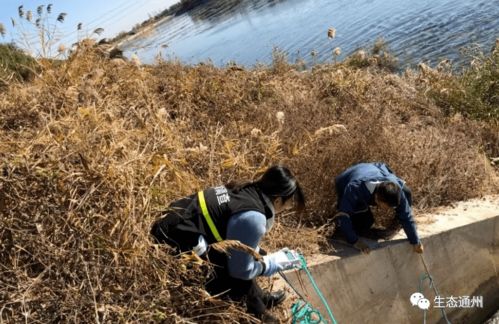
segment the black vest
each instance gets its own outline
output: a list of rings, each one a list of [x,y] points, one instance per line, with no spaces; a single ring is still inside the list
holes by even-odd
[[[250,210],[259,212],[265,215],[267,219],[271,218],[273,215],[272,211],[265,201],[261,192],[256,186],[249,186],[241,189],[237,193],[223,186],[220,186],[207,189],[203,191],[208,211],[222,239],[226,238],[227,227],[230,217],[237,213]],[[188,197],[175,202],[170,205],[169,213],[173,212],[181,218],[180,222],[176,225],[176,229],[184,232],[188,232],[199,236],[199,234],[203,235],[209,245],[217,241],[213,235],[206,221],[201,209],[197,193]]]

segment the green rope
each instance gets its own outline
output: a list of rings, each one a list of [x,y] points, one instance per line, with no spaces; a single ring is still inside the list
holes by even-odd
[[[423,283],[427,278],[429,281],[429,287],[432,288],[433,286],[433,279],[429,274],[425,273],[421,275],[420,276],[418,287],[418,291],[421,293],[423,293]],[[427,311],[425,308],[423,311],[423,324],[426,324]]]
[[[418,291],[423,294],[423,284],[426,279],[428,279],[429,283],[429,287],[433,289],[435,294],[435,296],[439,296],[439,293],[434,283],[434,279],[429,273],[425,273],[421,275],[420,276],[418,287]],[[445,310],[442,308],[440,308],[441,313],[443,318],[447,324],[451,324],[451,323],[448,319]],[[423,310],[423,324],[426,324],[427,314],[427,310]]]
[[[294,303],[291,309],[293,318],[292,321],[293,324],[297,323],[302,324],[316,324],[327,323],[317,309],[313,308],[311,304],[303,300],[299,300],[298,302]],[[299,269],[305,271],[316,293],[325,307],[331,320],[331,324],[337,324],[332,312],[326,300],[321,292],[307,266],[306,261],[302,254],[299,254],[301,265]]]
[[[326,323],[323,318],[319,311],[315,309],[308,303],[302,300],[299,300],[292,305],[291,311],[293,315],[292,320],[292,324],[319,324]]]
[[[429,280],[429,287],[432,288],[433,288],[433,278],[429,275],[426,273],[422,274],[420,276],[418,287],[418,291],[421,293],[423,293],[423,288],[422,286],[424,281],[427,279]]]

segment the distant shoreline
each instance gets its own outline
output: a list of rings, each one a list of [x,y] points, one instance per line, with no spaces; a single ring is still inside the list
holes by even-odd
[[[167,20],[191,10],[205,2],[205,0],[181,0],[174,4],[160,13],[134,26],[130,31],[126,32],[121,32],[110,40],[108,43],[116,47],[120,46],[124,43],[132,40],[156,27],[159,24]]]
[[[125,43],[132,41],[137,38],[149,32],[154,30],[158,25],[171,19],[175,16],[173,15],[168,15],[170,16],[165,16],[161,18],[160,19],[148,24],[140,27],[135,31],[134,31],[131,35],[129,31],[125,36],[123,36],[116,40],[117,39],[111,39],[110,44],[114,46],[119,48],[121,46]]]

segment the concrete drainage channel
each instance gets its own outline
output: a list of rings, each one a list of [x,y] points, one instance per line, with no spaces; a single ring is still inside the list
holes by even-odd
[[[329,303],[338,323],[423,323],[426,316],[426,323],[446,323],[441,313],[444,308],[450,323],[483,323],[489,319],[489,323],[499,323],[498,319],[491,318],[499,309],[499,199],[494,199],[490,209],[464,207],[436,217],[433,223],[420,225],[425,249],[424,258],[438,290],[438,297],[430,286],[428,279],[421,280],[426,272],[420,256],[414,253],[406,240],[398,239],[381,243],[379,247],[367,255],[361,255],[346,245],[334,244],[337,251],[334,256],[325,256],[317,263],[310,262],[309,269]],[[286,275],[293,286],[302,291],[310,303],[326,315],[326,311],[308,280],[297,272],[288,272]],[[431,302],[427,311],[411,304],[410,298],[412,294],[419,291]],[[439,220],[447,222],[444,231],[439,224]],[[432,232],[429,230],[432,226],[438,229]]]

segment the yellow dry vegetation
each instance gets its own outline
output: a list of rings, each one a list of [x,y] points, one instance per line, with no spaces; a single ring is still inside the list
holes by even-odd
[[[185,66],[177,62],[162,62],[154,66],[138,65],[107,59],[91,45],[81,48],[58,66],[45,65],[38,77],[27,83],[12,83],[0,93],[0,319],[7,322],[151,322],[254,322],[239,306],[209,297],[202,289],[208,266],[169,256],[167,247],[153,245],[148,234],[151,223],[171,201],[206,187],[235,180],[252,179],[273,163],[283,163],[293,170],[305,189],[308,205],[306,213],[281,215],[266,244],[269,249],[290,245],[311,254],[324,240],[316,231],[334,211],[333,178],[349,165],[363,161],[386,161],[413,189],[416,207],[421,209],[498,192],[497,172],[488,159],[499,156],[499,127],[496,119],[474,119],[442,109],[430,94],[438,93],[450,76],[435,70],[429,76],[416,70],[394,75],[376,64],[357,66],[345,63],[319,65],[304,73],[280,61],[272,66],[252,69],[220,68],[205,64]]]

